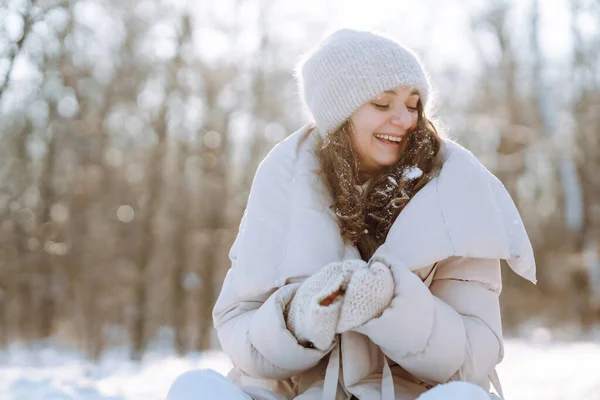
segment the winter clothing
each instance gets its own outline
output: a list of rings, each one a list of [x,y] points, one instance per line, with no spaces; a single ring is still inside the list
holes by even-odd
[[[317,138],[325,132],[304,127],[274,147],[258,168],[238,234],[229,254],[232,262],[213,312],[214,323],[223,349],[231,359],[235,367],[227,377],[255,399],[348,399],[352,394],[361,399],[414,400],[434,385],[454,380],[470,382],[488,391],[490,376],[503,356],[502,333],[498,296],[501,290],[500,259],[505,259],[516,273],[535,282],[535,264],[531,246],[517,209],[502,184],[467,149],[445,139],[441,150],[444,162],[441,172],[418,192],[394,222],[385,242],[377,250],[369,263],[378,262],[390,268],[394,283],[394,293],[390,304],[380,315],[342,334],[326,349],[303,347],[286,326],[284,311],[304,281],[331,262],[361,258],[357,249],[343,242],[335,215],[329,207],[332,203],[331,195],[318,176],[319,162],[314,152]]]
[[[251,400],[253,399],[238,386],[214,370],[207,369],[205,370],[199,370],[189,371],[178,377],[171,387],[166,400],[200,400],[211,399],[234,400]],[[451,383],[440,385],[420,396],[417,400],[448,400],[452,399],[471,400],[490,400],[486,392],[477,386],[466,382],[451,382]],[[275,398],[285,399],[285,397],[274,394]]]
[[[437,386],[420,396],[417,400],[458,400],[462,399],[477,400],[490,400],[490,396],[478,386],[465,382],[456,381]]]
[[[301,97],[305,106],[320,129],[327,133],[335,131],[354,111],[383,92],[401,86],[407,86],[417,89],[424,107],[430,96],[430,85],[428,76],[417,55],[393,39],[382,34],[348,29],[343,29],[334,32],[328,36],[312,50],[306,54],[296,67],[296,78]]]
[[[253,399],[240,388],[214,370],[208,369],[203,370],[197,370],[189,371],[179,376],[170,387],[166,400],[193,400],[212,399],[235,400],[251,400]]]
[[[353,272],[357,269],[358,263],[333,262],[305,280],[298,289],[286,313],[287,327],[303,346],[311,345],[323,351],[330,347],[334,339],[342,305],[341,296],[330,305],[322,305],[320,301],[347,286]]]
[[[392,300],[394,291],[394,282],[391,271],[389,267],[378,262],[374,262],[371,266],[364,265],[353,273],[342,302],[341,312],[336,332],[342,333],[359,326],[380,315],[388,307]]]

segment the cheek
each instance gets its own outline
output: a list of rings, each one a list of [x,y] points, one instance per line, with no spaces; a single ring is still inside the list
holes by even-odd
[[[353,139],[354,145],[356,149],[359,153],[363,153],[368,152],[368,150],[372,145],[372,141],[374,138],[372,130],[364,126],[356,127],[353,135]]]
[[[360,116],[354,123],[357,141],[366,144],[372,141],[374,133],[378,131],[382,124],[385,123],[385,119],[382,118],[380,113],[375,115],[372,113],[367,112],[363,112]]]
[[[351,118],[353,125],[353,133],[352,137],[353,143],[358,153],[364,156],[370,153],[375,141],[374,133],[380,130],[381,126],[385,124],[386,120],[385,114],[368,105],[365,105],[356,112]]]
[[[416,129],[418,125],[418,113],[414,112],[416,113],[411,113],[412,121],[411,129]]]
[[[359,122],[362,132],[366,134],[372,134],[382,125],[386,122],[386,118],[385,114],[381,113],[380,111],[367,109],[362,113],[361,118]]]

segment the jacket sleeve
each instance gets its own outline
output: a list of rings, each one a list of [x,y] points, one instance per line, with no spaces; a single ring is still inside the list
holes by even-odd
[[[298,374],[316,365],[330,350],[324,351],[306,348],[299,344],[294,336],[287,330],[284,315],[285,305],[290,301],[298,287],[299,283],[285,285],[277,289],[272,293],[256,298],[238,298],[232,288],[235,272],[232,268],[228,273],[213,312],[213,319],[223,351],[229,356],[235,366],[250,376],[259,378],[281,380]]]
[[[396,284],[394,297],[390,305],[381,316],[370,321],[355,330],[368,336],[387,356],[416,377],[433,384],[456,380],[469,381],[488,390],[489,386],[488,376],[502,358],[503,351],[499,294],[501,290],[500,264],[498,259],[451,257],[438,263],[434,278],[429,289],[418,276],[396,260],[380,260],[391,267]]]
[[[284,311],[286,305],[294,295],[299,283],[290,283],[273,278],[284,263],[286,242],[289,236],[289,205],[293,166],[295,161],[294,153],[281,148],[281,144],[273,149],[260,165],[254,178],[247,205],[237,236],[229,253],[231,264],[213,311],[213,320],[222,349],[230,358],[235,366],[249,376],[266,379],[286,379],[315,366],[328,352],[303,347],[286,327]]]

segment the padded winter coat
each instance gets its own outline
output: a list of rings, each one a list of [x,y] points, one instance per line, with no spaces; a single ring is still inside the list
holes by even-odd
[[[502,288],[500,262],[503,258],[516,273],[535,283],[535,264],[531,245],[516,207],[502,184],[468,150],[445,138],[441,149],[444,162],[441,172],[416,194],[396,219],[385,240],[372,256],[391,267],[396,284],[394,297],[389,307],[378,317],[342,335],[325,351],[303,347],[286,328],[284,310],[302,281],[332,261],[360,258],[359,251],[342,240],[335,216],[330,208],[332,198],[317,174],[319,163],[314,151],[319,131],[305,126],[274,147],[258,167],[236,240],[229,253],[231,263],[213,312],[213,319],[223,351],[231,358],[234,367],[227,377],[255,399],[349,399],[354,395],[360,399],[413,400],[436,384],[456,380],[472,382],[488,391],[495,367],[504,358],[499,295]]]

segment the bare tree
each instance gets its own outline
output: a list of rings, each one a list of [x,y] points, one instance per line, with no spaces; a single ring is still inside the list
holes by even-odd
[[[597,133],[600,128],[600,122],[597,111],[600,106],[600,81],[597,76],[600,63],[600,34],[586,40],[577,21],[583,12],[600,23],[600,7],[592,2],[586,6],[579,0],[571,0],[571,28],[573,40],[573,52],[571,72],[569,79],[571,83],[572,99],[573,141],[576,145],[576,176],[581,182],[582,201],[581,212],[581,222],[573,227],[578,252],[582,255],[582,269],[575,271],[573,282],[578,303],[577,308],[583,328],[589,331],[600,319],[600,208],[596,205],[600,204],[600,180],[596,171],[600,168],[600,141]]]
[[[200,154],[203,161],[203,173],[200,192],[212,194],[202,198],[200,222],[200,229],[207,234],[209,239],[204,247],[199,266],[199,272],[201,288],[198,292],[199,315],[198,320],[198,332],[195,343],[195,350],[204,350],[210,347],[210,338],[209,333],[212,328],[211,317],[212,308],[215,297],[215,285],[216,267],[220,259],[222,244],[221,232],[226,225],[226,214],[228,206],[228,199],[227,158],[229,143],[229,112],[219,108],[217,100],[224,83],[229,81],[233,72],[222,68],[209,69],[208,66],[204,71],[205,93],[205,99],[207,103],[208,116],[203,133],[202,145]]]

